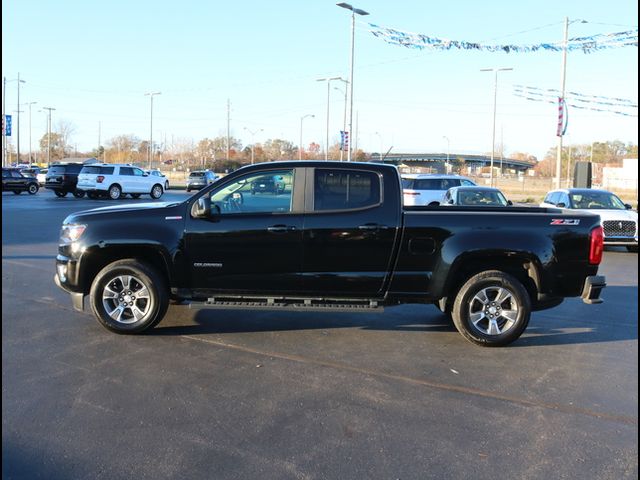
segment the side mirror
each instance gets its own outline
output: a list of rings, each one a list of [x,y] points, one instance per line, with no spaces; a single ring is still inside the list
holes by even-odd
[[[513,206],[513,202],[510,200],[508,200],[507,203],[508,206]]]
[[[147,173],[143,173],[143,177],[147,177],[150,175]]]
[[[192,210],[192,216],[195,218],[209,218],[211,211],[211,200],[209,195],[204,195],[197,200],[193,205]]]
[[[556,207],[561,208],[565,208],[566,206],[564,202],[560,202],[556,204]]]
[[[450,199],[447,203],[451,205],[453,205],[455,203],[453,199]]]
[[[628,210],[632,210],[633,209],[632,205],[628,204],[625,204],[625,208]]]

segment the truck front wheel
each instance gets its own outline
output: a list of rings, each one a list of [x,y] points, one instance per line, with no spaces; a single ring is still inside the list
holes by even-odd
[[[132,259],[126,259],[114,262],[103,268],[94,279],[90,293],[90,300],[92,311],[100,323],[107,329],[117,333],[126,334],[132,334],[139,333],[154,326],[161,321],[167,310],[169,301],[169,295],[165,280],[162,275],[150,266]]]
[[[520,281],[513,276],[504,272],[492,270],[479,273],[470,278],[458,292],[453,305],[452,316],[455,327],[467,340],[477,345],[491,347],[504,346],[518,339],[527,327],[531,311],[531,301],[528,293]]]

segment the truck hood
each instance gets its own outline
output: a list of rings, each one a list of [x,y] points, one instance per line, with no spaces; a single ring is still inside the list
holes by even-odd
[[[127,204],[103,207],[80,211],[74,213],[65,219],[65,223],[72,218],[83,217],[106,214],[130,212],[135,211],[143,211],[167,209],[178,205],[182,202],[149,202],[147,203],[143,203]]]

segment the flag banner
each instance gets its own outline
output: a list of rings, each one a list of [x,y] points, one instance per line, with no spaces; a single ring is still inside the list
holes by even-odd
[[[2,119],[2,134],[5,136],[11,136],[12,130],[12,115],[4,115]]]
[[[368,23],[369,31],[376,37],[390,44],[416,49],[447,50],[455,49],[505,53],[518,52],[524,53],[542,51],[562,51],[564,47],[564,41],[523,45],[507,44],[487,44],[475,42],[435,38],[427,35],[408,32]],[[581,50],[585,53],[590,53],[598,50],[633,46],[638,48],[638,28],[632,30],[587,36],[570,38],[566,46],[567,51]]]
[[[576,92],[567,92],[564,98],[565,105],[576,109],[610,113],[623,116],[633,117],[637,117],[637,108],[638,106],[636,101],[626,99],[593,95],[587,95]],[[536,87],[517,85],[513,85],[513,95],[531,101],[545,102],[555,104],[558,100],[559,90],[555,89],[544,89]]]
[[[345,131],[340,131],[340,139],[341,137],[340,149],[343,151],[348,151],[349,149],[349,132]]]
[[[568,114],[565,101],[562,97],[557,97],[558,105],[558,119],[556,136],[561,137],[565,135],[567,129],[568,119]]]

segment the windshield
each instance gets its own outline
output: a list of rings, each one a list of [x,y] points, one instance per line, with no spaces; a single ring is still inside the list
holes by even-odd
[[[507,201],[501,192],[491,191],[462,191],[458,192],[458,204],[461,205],[486,206],[507,206]]]
[[[606,192],[591,191],[593,192],[583,192],[570,194],[570,199],[572,208],[579,209],[612,209],[625,210],[626,208],[623,202],[614,194]]]

